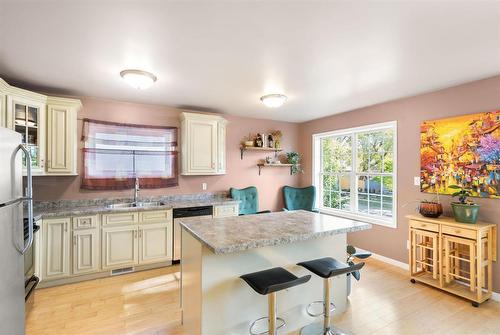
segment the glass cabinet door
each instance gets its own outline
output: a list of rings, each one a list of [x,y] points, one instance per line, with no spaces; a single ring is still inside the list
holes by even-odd
[[[40,108],[16,102],[14,104],[14,130],[22,135],[22,143],[25,143],[31,155],[31,166],[36,169],[40,167],[40,145],[42,144],[40,140]],[[23,166],[26,167],[26,159],[23,155]]]

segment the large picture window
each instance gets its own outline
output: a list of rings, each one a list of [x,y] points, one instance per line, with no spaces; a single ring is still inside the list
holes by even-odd
[[[124,124],[84,119],[83,136],[84,145],[83,152],[84,169],[82,179],[81,188],[95,190],[126,189],[134,187],[135,178],[139,179],[140,188],[160,188],[178,186],[177,155],[177,128],[171,127]]]
[[[392,227],[396,227],[396,137],[397,127],[396,122],[385,123],[318,134],[313,135],[314,148],[313,157],[314,174],[313,179],[319,194],[317,207],[322,211],[333,214],[362,220]]]

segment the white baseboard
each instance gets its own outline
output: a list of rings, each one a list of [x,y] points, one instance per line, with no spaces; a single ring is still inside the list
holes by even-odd
[[[406,263],[395,260],[378,254],[374,253],[370,251],[366,250],[356,247],[356,251],[357,250],[361,252],[369,252],[371,253],[373,258],[381,261],[385,263],[390,264],[408,271],[410,266]],[[492,292],[492,296],[491,298],[492,300],[500,302],[500,293],[494,292]]]

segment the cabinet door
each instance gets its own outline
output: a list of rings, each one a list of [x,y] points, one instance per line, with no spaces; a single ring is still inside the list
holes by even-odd
[[[226,172],[226,122],[224,121],[219,121],[218,123],[218,127],[217,150],[217,173],[220,174],[225,174]]]
[[[69,254],[69,234],[70,218],[57,219],[43,220],[43,228],[44,232],[43,237],[43,257],[42,262],[44,279],[55,279],[69,276],[70,259]]]
[[[152,263],[172,260],[172,224],[160,223],[162,224],[150,224],[139,226],[140,250],[139,264],[143,264]]]
[[[46,123],[45,119],[46,113],[46,108],[45,104],[28,98],[9,95],[7,98],[7,126],[22,135],[22,141],[27,147],[31,155],[31,163],[33,174],[38,175],[45,175],[45,164],[46,157],[45,153],[46,143]],[[26,162],[23,158],[23,170],[26,166]]]
[[[217,161],[217,143],[218,125],[217,121],[203,120],[188,120],[188,146],[189,168],[188,173],[206,173],[211,174],[216,173],[217,169],[216,165]]]
[[[89,229],[85,230],[73,231],[73,274],[77,275],[82,274],[96,272],[99,270],[99,235],[97,229]]]
[[[108,227],[102,229],[102,255],[103,269],[108,269],[119,268],[137,265],[138,261],[138,234],[137,225],[132,226]]]
[[[76,111],[69,106],[59,105],[47,105],[47,166],[46,170],[47,174],[76,174],[76,135],[77,131],[76,126]]]

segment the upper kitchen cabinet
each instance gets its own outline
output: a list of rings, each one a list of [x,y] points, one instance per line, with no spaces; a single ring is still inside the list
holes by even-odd
[[[73,175],[77,174],[76,168],[77,164],[77,113],[81,105],[79,100],[63,98],[48,97],[47,102],[47,150],[46,173],[53,175]]]
[[[25,144],[31,156],[31,164],[33,175],[43,175],[45,171],[46,128],[46,122],[45,118],[46,114],[45,96],[35,93],[11,87],[8,92],[7,98],[6,121],[8,127],[21,134],[23,143]],[[23,168],[26,168],[27,161],[23,154]]]
[[[185,112],[181,114],[181,121],[182,175],[218,175],[226,173],[226,153],[225,142],[227,121],[222,117],[214,115],[191,113]]]
[[[51,97],[11,86],[0,79],[0,125],[12,129],[21,134],[23,142],[30,151],[33,175],[77,175],[77,113],[82,104],[78,99]],[[24,158],[22,166],[26,167],[26,162]]]
[[[6,117],[7,119],[6,112],[6,101],[7,91],[9,86],[5,81],[0,78],[0,127],[7,127],[7,122]]]

